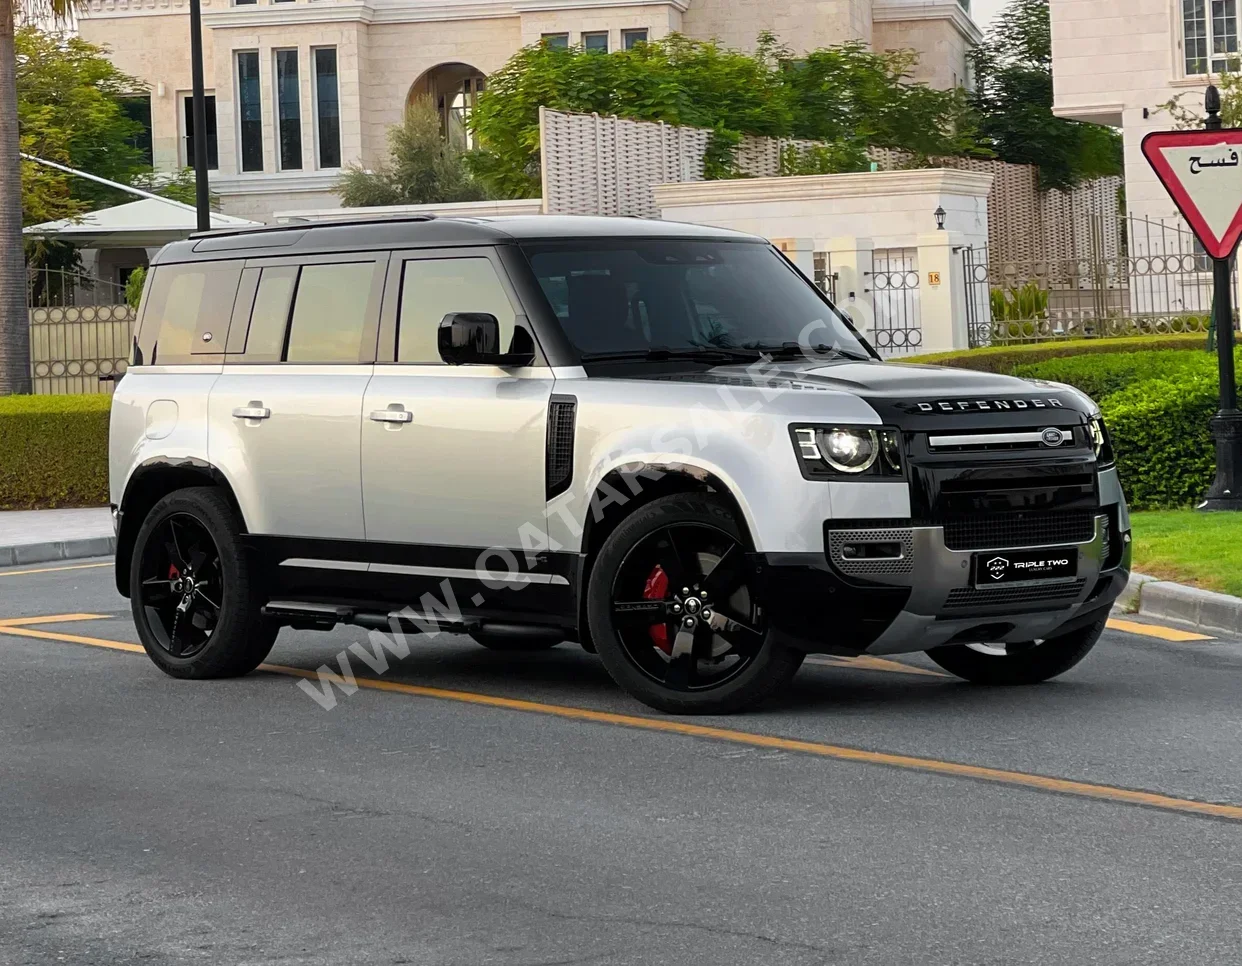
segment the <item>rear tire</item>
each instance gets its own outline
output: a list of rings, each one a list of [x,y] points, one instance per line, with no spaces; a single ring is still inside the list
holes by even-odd
[[[587,595],[590,637],[611,676],[626,692],[654,709],[677,714],[722,714],[736,712],[764,701],[791,681],[806,655],[778,644],[767,630],[762,608],[750,588],[746,541],[728,505],[710,495],[694,493],[662,497],[638,509],[609,535],[592,566]]]
[[[1107,614],[1096,622],[1061,636],[1023,646],[1017,651],[1014,645],[1007,646],[1006,653],[987,653],[968,645],[957,645],[932,649],[926,655],[947,671],[976,684],[995,686],[1015,686],[1038,684],[1065,673],[1083,660],[1099,640],[1106,626]]]
[[[202,679],[241,676],[255,669],[269,654],[280,627],[261,616],[262,598],[256,587],[257,581],[241,543],[242,523],[235,509],[216,487],[197,487],[177,491],[156,502],[138,531],[130,567],[130,593],[132,610],[139,637],[149,657],[163,672],[177,678]]]

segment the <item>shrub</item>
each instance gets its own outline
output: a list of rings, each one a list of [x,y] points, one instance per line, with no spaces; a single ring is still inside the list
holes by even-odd
[[[111,397],[104,395],[79,395],[71,396],[0,396],[0,510],[68,506],[100,506],[108,503],[108,436]]]
[[[1202,333],[1173,335],[1149,335],[1096,339],[1079,339],[997,346],[932,354],[911,358],[911,362],[955,367],[1010,375],[1017,366],[1052,359],[1096,353],[1117,353],[1185,350],[1206,348],[1206,336]]]
[[[1210,376],[1216,372],[1216,355],[1202,351],[1173,351],[1091,354],[1016,366],[1012,374],[1022,378],[1040,379],[1072,385],[1098,401],[1140,382],[1153,379],[1174,378],[1190,372]]]
[[[1103,400],[1101,408],[1113,440],[1120,477],[1132,508],[1137,510],[1190,505],[1204,495],[1214,478],[1215,450],[1208,425],[1218,406],[1218,381],[1215,376],[1190,368],[1169,378],[1142,381]]]
[[[126,303],[136,312],[140,305],[141,298],[147,275],[146,267],[138,266],[132,271],[127,280],[124,291]]]

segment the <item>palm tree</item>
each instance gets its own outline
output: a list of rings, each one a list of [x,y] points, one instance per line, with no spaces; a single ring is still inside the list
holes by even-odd
[[[64,23],[71,15],[76,0],[0,0],[0,395],[31,392],[28,312],[26,302],[26,276],[22,232],[21,169],[17,108],[15,48],[15,30],[18,19],[25,17],[44,23]]]

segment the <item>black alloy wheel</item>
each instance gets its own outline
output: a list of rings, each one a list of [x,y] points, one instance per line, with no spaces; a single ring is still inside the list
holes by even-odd
[[[239,512],[223,490],[215,487],[194,487],[172,492],[153,505],[136,535],[130,566],[130,597],[135,624],[146,653],[159,668],[173,677],[199,679],[243,675],[255,669],[271,650],[280,626],[263,616],[264,580],[252,565],[243,542],[244,527]]]
[[[219,622],[226,588],[218,547],[204,524],[190,513],[173,513],[161,521],[145,545],[141,562],[140,603],[146,615],[147,623],[157,643],[172,657],[186,659],[194,657],[206,647]]]
[[[740,542],[719,528],[702,523],[673,523],[644,537],[629,550],[612,584],[612,621],[618,637],[632,663],[659,684],[673,691],[688,692],[716,688],[743,671],[755,660],[765,641],[763,615],[746,583],[746,552]]]
[[[753,582],[749,544],[729,505],[710,493],[684,493],[658,498],[636,509],[608,536],[590,566],[587,594],[589,635],[612,678],[635,698],[658,710],[683,714],[720,714],[738,711],[765,700],[791,679],[806,655],[781,644],[769,629],[759,592]]]

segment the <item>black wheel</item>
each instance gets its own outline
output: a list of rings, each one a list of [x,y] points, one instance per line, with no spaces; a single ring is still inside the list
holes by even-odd
[[[944,669],[973,683],[997,686],[1029,685],[1043,682],[1066,672],[1083,660],[1097,642],[1104,631],[1107,619],[1105,614],[1096,622],[1059,637],[1021,644],[976,644],[956,645],[932,649],[926,654]]]
[[[477,643],[490,650],[501,652],[530,652],[546,650],[556,646],[565,639],[559,634],[553,634],[545,636],[537,635],[514,637],[501,634],[491,634],[484,630],[469,632],[469,636]]]
[[[704,493],[663,497],[639,509],[607,538],[593,566],[588,587],[588,610],[591,636],[610,675],[626,691],[649,706],[671,713],[730,713],[762,701],[793,678],[805,655],[776,644],[768,633],[762,607],[750,585],[746,543],[728,506]]]
[[[256,668],[270,652],[279,628],[261,616],[261,605],[239,537],[242,529],[234,509],[219,491],[209,486],[177,491],[160,500],[149,513],[137,535],[130,571],[131,606],[142,644],[153,662],[171,676],[183,678],[210,678],[242,675]]]

